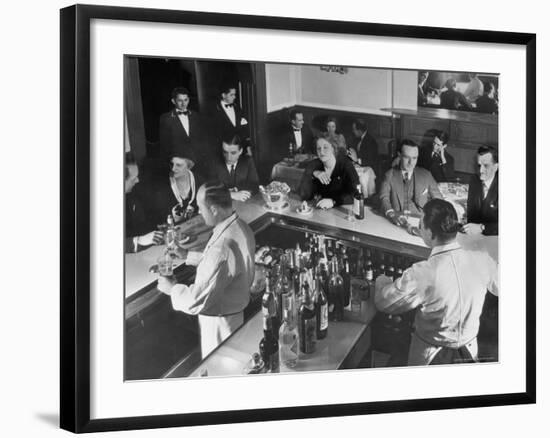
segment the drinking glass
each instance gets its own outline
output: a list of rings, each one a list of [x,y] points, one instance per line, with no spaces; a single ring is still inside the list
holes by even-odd
[[[166,251],[157,259],[158,271],[161,276],[172,276],[173,274],[173,261],[172,257],[169,252]]]

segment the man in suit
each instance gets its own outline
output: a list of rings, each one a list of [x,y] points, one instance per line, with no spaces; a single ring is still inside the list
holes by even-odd
[[[491,146],[481,146],[478,150],[477,159],[479,174],[472,177],[469,187],[467,205],[467,217],[468,223],[464,225],[463,230],[466,234],[473,235],[498,235],[498,153],[497,149]]]
[[[254,162],[251,156],[243,154],[243,145],[239,136],[235,135],[231,135],[223,140],[222,145],[222,157],[213,164],[211,178],[220,180],[230,191],[232,200],[245,201],[258,191],[259,183],[259,179]]]
[[[162,233],[156,230],[150,231],[151,227],[146,218],[145,212],[141,203],[141,197],[134,191],[134,187],[139,183],[139,171],[137,163],[133,160],[131,156],[127,155],[125,166],[125,253],[137,252],[145,248],[154,244],[160,244],[162,241]]]
[[[367,132],[367,125],[362,119],[356,119],[352,125],[352,131],[354,135],[358,140],[356,147],[351,149],[355,152],[357,158],[362,166],[369,166],[376,170],[378,169],[378,145],[374,137]]]
[[[484,88],[484,94],[476,100],[476,110],[483,113],[496,114],[498,113],[498,102],[495,96],[496,90],[495,85],[491,82],[486,82]]]
[[[421,148],[419,155],[418,165],[430,171],[432,175],[437,182],[447,182],[451,180],[455,177],[454,168],[454,159],[452,155],[447,152],[447,148],[449,136],[446,132],[438,130],[435,131],[433,141],[431,146]]]
[[[447,90],[441,93],[440,98],[440,102],[441,108],[452,110],[470,110],[471,106],[470,104],[464,96],[464,95],[457,90],[457,84],[456,79],[451,78],[446,81],[446,86]]]
[[[296,153],[309,154],[314,154],[313,135],[311,129],[306,125],[305,125],[303,113],[299,110],[292,110],[289,115],[290,123],[284,132],[282,143],[283,147],[289,147],[291,143]]]
[[[436,182],[430,173],[426,169],[416,167],[420,147],[413,141],[408,139],[402,139],[399,150],[399,166],[387,171],[382,182],[379,195],[383,214],[396,225],[407,226],[406,211],[412,214],[421,214],[425,204],[431,199],[442,197]]]
[[[223,139],[233,135],[238,135],[242,140],[245,147],[249,148],[250,136],[248,122],[244,115],[243,111],[236,101],[236,86],[232,84],[224,84],[220,89],[220,98],[213,107],[210,117],[213,127],[212,133],[213,137],[212,143],[214,149],[213,151],[214,155],[218,155]],[[250,154],[250,149],[247,150]]]
[[[191,148],[196,159],[197,170],[201,173],[209,159],[208,152],[201,143],[201,130],[199,114],[188,109],[190,100],[189,95],[189,91],[183,87],[177,87],[173,89],[171,96],[171,101],[174,107],[171,111],[160,115],[159,131],[160,155],[162,160],[166,161],[171,157],[174,150],[189,147]]]

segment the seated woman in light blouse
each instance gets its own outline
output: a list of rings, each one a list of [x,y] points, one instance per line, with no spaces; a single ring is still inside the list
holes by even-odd
[[[357,188],[357,185],[360,184],[358,175],[351,161],[345,156],[337,156],[335,152],[335,147],[326,138],[318,138],[316,141],[316,150],[318,158],[310,162],[306,168],[299,187],[299,194],[303,200],[310,200],[314,198],[320,198],[316,204],[316,207],[325,209],[344,204],[349,204],[353,203],[353,196]]]
[[[148,215],[152,223],[161,224],[166,222],[167,216],[171,214],[176,224],[183,221],[198,213],[196,198],[196,193],[201,182],[191,169],[194,167],[195,159],[193,152],[189,147],[181,146],[173,151],[170,158],[170,174],[152,188],[149,195],[148,209],[149,209]]]
[[[337,125],[335,117],[328,117],[327,121],[325,126],[326,130],[323,134],[323,137],[329,141],[334,147],[337,156],[340,155],[344,156],[347,155],[347,147],[345,138],[342,134],[337,131]]]

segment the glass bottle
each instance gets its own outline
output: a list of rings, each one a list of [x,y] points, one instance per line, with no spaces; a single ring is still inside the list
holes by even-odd
[[[353,207],[354,215],[356,219],[360,220],[364,219],[365,215],[364,202],[364,198],[362,193],[361,184],[357,184],[356,189],[354,196],[354,202]]]
[[[328,330],[328,301],[323,285],[323,280],[321,275],[317,272],[315,280],[315,298],[314,303],[317,322],[316,327],[316,336],[318,340],[323,339],[327,336]]]
[[[280,371],[279,356],[279,341],[278,343],[279,330],[272,325],[274,321],[273,318],[267,317],[264,313],[264,336],[259,344],[259,349],[262,360],[264,361],[265,367],[269,372],[276,373]]]
[[[298,361],[299,355],[298,351],[299,345],[299,336],[297,326],[294,322],[294,319],[292,315],[292,310],[288,307],[283,307],[283,323],[281,326],[279,334],[279,354],[281,363],[288,368],[294,368]]]
[[[314,305],[311,296],[308,283],[306,281],[303,286],[303,294],[304,298],[301,304],[299,314],[299,337],[300,351],[306,354],[310,354],[315,351],[316,343],[316,318]]]
[[[260,353],[255,352],[247,363],[243,370],[243,374],[260,374],[266,371],[264,362],[261,357]]]
[[[328,292],[329,310],[329,317],[334,321],[342,321],[344,318],[344,291],[343,280],[338,271],[336,258],[334,257],[331,262],[331,272],[329,280]]]
[[[266,276],[266,288],[262,298],[262,312],[264,320],[264,332],[268,327],[275,332],[274,333],[275,337],[278,337],[278,333],[280,324],[277,314],[277,306],[278,306],[275,294],[273,292],[271,286],[271,280],[270,276]]]

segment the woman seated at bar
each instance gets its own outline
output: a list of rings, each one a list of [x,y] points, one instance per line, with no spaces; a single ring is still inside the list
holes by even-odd
[[[404,272],[402,276],[394,281],[388,277],[382,275],[377,278],[375,288],[375,305],[378,310],[393,315],[397,315],[416,309],[414,331],[409,350],[408,365],[430,365],[472,362],[477,361],[478,346],[477,341],[482,311],[487,291],[496,296],[498,295],[498,267],[496,262],[485,252],[462,249],[455,238],[460,227],[455,210],[451,203],[440,199],[433,199],[424,206],[423,215],[420,220],[420,234],[426,245],[432,249],[428,259],[415,264]]]
[[[340,155],[345,156],[347,153],[347,147],[345,138],[342,134],[338,132],[337,127],[336,119],[333,117],[328,117],[325,127],[326,131],[323,133],[323,137],[329,141],[334,147],[337,156]]]
[[[318,158],[311,161],[307,166],[301,180],[299,188],[299,194],[303,200],[310,200],[314,198],[321,198],[316,203],[316,207],[323,209],[328,209],[340,205],[353,203],[353,196],[357,189],[357,187],[360,183],[358,175],[351,161],[345,156],[337,156],[334,145],[324,138],[318,138],[316,141],[316,150]]]
[[[218,160],[212,165],[210,178],[220,180],[230,191],[232,200],[246,201],[258,191],[259,185],[259,179],[254,162],[251,156],[244,153],[242,141],[238,135],[230,135],[223,139],[221,155],[218,156]]]
[[[196,192],[200,184],[200,179],[190,170],[194,167],[195,161],[194,154],[189,146],[181,146],[175,148],[171,154],[170,161],[170,172],[167,178],[163,179],[152,188],[149,195],[148,209],[149,211],[148,215],[152,223],[160,224],[165,223],[168,215],[172,215],[175,223],[183,222],[197,213]]]

